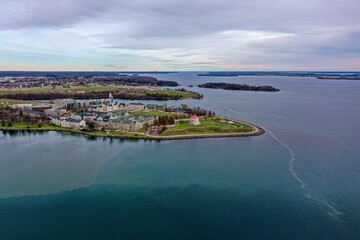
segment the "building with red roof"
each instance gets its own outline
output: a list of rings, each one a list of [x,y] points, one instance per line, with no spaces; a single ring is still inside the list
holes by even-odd
[[[192,115],[189,122],[190,125],[201,125],[200,118],[198,116],[194,115]]]

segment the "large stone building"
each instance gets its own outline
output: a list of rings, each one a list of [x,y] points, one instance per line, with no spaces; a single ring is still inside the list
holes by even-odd
[[[75,113],[71,114],[71,118],[79,120],[83,120],[87,122],[91,122],[93,120],[94,116],[94,114],[92,113],[86,112],[82,112],[80,113]]]
[[[122,119],[123,118],[114,119],[110,120],[109,123],[108,127],[111,129],[121,130],[126,131],[137,131],[153,124],[155,119],[154,117],[150,117],[146,118],[142,119],[144,120],[136,119],[138,120]]]
[[[44,112],[33,110],[29,110],[25,109],[27,110],[23,110],[23,115],[28,116],[32,118],[40,118],[44,116],[45,116]]]
[[[47,109],[44,110],[44,113],[50,116],[56,116],[56,115],[60,116],[66,113],[67,113],[67,111],[64,107],[60,106],[54,106],[53,108]]]
[[[84,120],[80,120],[71,118],[62,118],[58,116],[52,116],[51,118],[51,122],[56,125],[59,126],[69,128],[77,128],[81,129],[86,127],[86,123]]]

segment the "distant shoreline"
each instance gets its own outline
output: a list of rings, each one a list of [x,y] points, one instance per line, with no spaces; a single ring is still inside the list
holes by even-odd
[[[314,72],[310,71],[306,72],[279,71],[268,71],[270,72],[262,71],[220,71],[216,72],[212,72],[200,73],[196,76],[205,77],[226,77],[259,76],[263,76],[286,77],[310,77],[318,79],[335,80],[360,80],[360,72],[322,72]]]

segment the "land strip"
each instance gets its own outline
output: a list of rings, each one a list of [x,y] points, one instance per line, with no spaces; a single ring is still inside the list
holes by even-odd
[[[16,130],[61,131],[74,132],[92,136],[107,136],[105,137],[156,139],[161,140],[199,138],[230,137],[243,136],[253,136],[262,134],[264,131],[260,128],[254,125],[216,115],[213,111],[200,108],[201,107],[190,107],[185,104],[177,107],[164,105],[135,103],[122,103],[112,100],[101,100],[79,101],[68,99],[59,99],[38,104],[15,104],[0,107],[0,119],[1,129],[6,130]]]
[[[67,132],[74,133],[87,136],[98,137],[103,137],[123,139],[137,139],[160,140],[180,140],[193,139],[216,138],[238,137],[257,136],[264,134],[265,130],[257,125],[251,124],[241,121],[238,122],[245,124],[253,128],[253,131],[248,132],[232,133],[205,134],[193,134],[183,135],[161,136],[149,135],[145,133],[138,132],[134,133],[115,133],[113,132],[109,133],[102,131],[87,132],[79,130],[72,129],[54,126],[48,125],[50,126],[45,125],[40,128],[35,126],[28,128],[25,126],[15,125],[11,127],[0,127],[0,130],[5,131],[50,131]]]
[[[201,99],[203,96],[199,93],[188,91],[184,89],[167,89],[152,87],[134,87],[111,85],[104,86],[100,85],[95,85],[93,86],[77,86],[67,87],[61,86],[49,87],[51,86],[43,87],[19,88],[0,88],[0,96],[5,99],[22,100],[51,100],[64,98],[83,99],[97,99],[108,98],[111,93],[112,98],[138,100],[165,100],[196,99]]]

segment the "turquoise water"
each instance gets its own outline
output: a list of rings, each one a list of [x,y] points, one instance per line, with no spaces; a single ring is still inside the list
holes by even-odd
[[[193,73],[159,75],[160,79],[175,80],[187,85],[210,81],[221,81],[271,85],[282,90],[278,93],[260,93],[191,88],[206,94],[204,99],[179,102],[213,109],[219,114],[242,119],[261,125],[267,130],[267,134],[256,137],[167,141],[135,141],[101,138],[92,138],[66,133],[0,132],[0,239],[360,239],[360,140],[359,81],[332,81],[307,78],[271,77],[198,77]],[[168,101],[169,106],[175,102]]]

